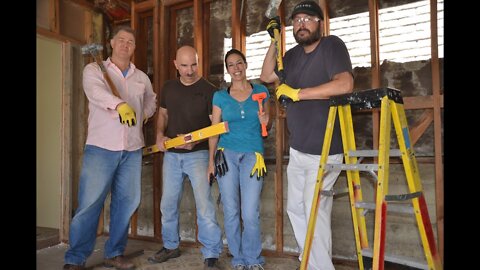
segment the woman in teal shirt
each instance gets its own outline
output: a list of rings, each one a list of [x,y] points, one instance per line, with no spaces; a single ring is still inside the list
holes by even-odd
[[[230,87],[216,91],[213,98],[212,125],[224,121],[228,122],[229,132],[210,138],[209,174],[217,175],[224,215],[224,227],[230,252],[233,256],[231,263],[235,270],[263,269],[264,257],[260,255],[262,250],[260,226],[260,196],[263,184],[263,176],[266,171],[263,156],[264,150],[261,132],[261,124],[267,124],[269,120],[269,91],[264,85],[250,83],[246,78],[247,61],[244,55],[236,49],[231,49],[225,56],[225,64],[232,81]],[[265,93],[266,98],[262,100],[263,104],[263,112],[259,113],[259,106],[257,101],[253,100],[252,95],[261,93]],[[225,164],[224,168],[219,162]]]

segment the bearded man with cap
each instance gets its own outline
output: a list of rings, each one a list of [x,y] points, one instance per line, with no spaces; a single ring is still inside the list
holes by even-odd
[[[301,260],[308,226],[308,221],[310,213],[320,161],[329,109],[329,97],[353,92],[353,77],[350,56],[344,43],[339,37],[332,35],[327,36],[323,35],[324,20],[323,11],[315,1],[303,1],[296,5],[293,10],[291,16],[293,27],[293,32],[297,45],[286,52],[283,59],[285,80],[276,89],[276,97],[284,96],[290,99],[286,107],[286,116],[289,133],[290,156],[287,168],[288,188],[288,194],[287,211],[300,251],[299,259]],[[329,270],[334,269],[332,261],[331,216],[333,197],[322,195],[318,209],[315,231],[308,263],[308,270]],[[280,78],[275,71],[276,59],[276,49],[273,39],[273,29],[280,29],[280,22],[274,19],[268,23],[267,30],[272,35],[272,42],[265,57],[260,78],[263,82],[272,83]],[[336,120],[327,163],[343,163],[343,150],[338,118]],[[323,190],[332,190],[340,172],[326,171],[323,180]]]

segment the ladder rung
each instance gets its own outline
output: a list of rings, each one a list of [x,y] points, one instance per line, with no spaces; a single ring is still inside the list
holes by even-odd
[[[384,259],[386,261],[387,261],[408,266],[413,267],[420,269],[424,269],[428,270],[429,269],[428,264],[424,261],[420,259],[403,256],[385,254]],[[373,258],[373,252],[371,248],[364,248],[366,249],[362,249],[362,255],[368,257]]]
[[[422,194],[421,190],[417,192],[405,194],[391,195],[385,195],[385,200],[388,201],[404,201],[420,197]]]
[[[330,190],[321,190],[321,195],[328,196],[333,196],[347,193],[349,192],[348,188],[343,188],[345,189],[333,190],[334,189]]]
[[[356,150],[354,151],[350,151],[348,152],[350,157],[377,157],[378,155],[378,150]],[[391,149],[389,155],[391,157],[400,157],[401,155],[401,153],[399,149]]]
[[[331,171],[354,170],[352,171],[378,171],[378,164],[325,164],[325,169]]]
[[[412,206],[404,205],[398,205],[392,204],[394,205],[388,205],[387,208],[387,212],[403,213],[408,214],[413,214],[414,212],[413,208]],[[376,206],[375,207],[375,203],[363,202],[356,202],[355,205],[356,208],[361,208],[371,210],[375,210]]]

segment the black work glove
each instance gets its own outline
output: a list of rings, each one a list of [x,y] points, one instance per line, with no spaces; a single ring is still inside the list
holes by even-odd
[[[277,29],[279,32],[280,33],[281,24],[280,21],[279,16],[276,16],[270,20],[267,26],[267,31],[272,39],[275,39],[274,33],[274,29]]]
[[[228,167],[224,156],[223,149],[224,148],[218,148],[215,154],[214,160],[215,166],[215,175],[223,176],[228,171]]]

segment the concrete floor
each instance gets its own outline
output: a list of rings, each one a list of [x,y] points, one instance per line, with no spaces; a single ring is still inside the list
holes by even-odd
[[[129,239],[125,255],[136,254],[133,260],[138,270],[165,270],[169,269],[186,270],[199,270],[203,269],[203,261],[199,248],[184,247],[180,247],[182,255],[179,257],[160,264],[151,264],[146,260],[162,247],[161,243],[156,243],[148,241],[144,241]],[[61,270],[64,263],[63,260],[65,252],[68,246],[62,243],[53,246],[37,250],[36,260],[37,270]],[[111,268],[106,268],[102,266],[103,258],[103,250],[104,244],[107,239],[106,235],[98,237],[94,251],[87,261],[86,266],[96,270],[111,270]],[[295,270],[299,265],[298,259],[292,258],[282,258],[266,257],[265,270]],[[223,270],[231,269],[230,264],[230,257],[227,257],[226,252],[222,252],[219,262]],[[337,265],[334,267],[338,270],[351,270],[359,268],[351,265]],[[143,254],[140,253],[143,249]]]
[[[138,270],[164,270],[168,269],[187,270],[199,270],[203,269],[203,261],[202,256],[198,247],[191,247],[186,244],[180,247],[182,255],[179,257],[160,264],[150,264],[147,259],[162,247],[161,243],[139,240],[129,239],[125,255],[132,258]],[[49,228],[37,227],[36,270],[62,270],[64,255],[69,245],[58,242],[58,230]],[[296,257],[288,256],[280,258],[269,256],[265,256],[266,262],[264,266],[265,270],[294,270],[299,266],[299,262]],[[93,253],[88,259],[86,265],[89,270],[103,270],[112,269],[103,267],[103,250],[105,242],[108,238],[107,236],[99,236]],[[358,265],[356,261],[352,261],[342,260],[334,258],[333,262],[336,270],[351,270],[358,269]],[[219,262],[219,266],[224,270],[231,269],[230,264],[231,257],[227,256],[227,247],[221,255]],[[421,270],[416,268],[385,262],[384,270]],[[371,270],[371,259],[364,257],[364,270]]]

